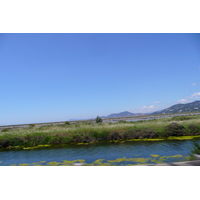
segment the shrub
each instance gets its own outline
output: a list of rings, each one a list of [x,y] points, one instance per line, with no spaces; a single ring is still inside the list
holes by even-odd
[[[58,144],[62,143],[62,138],[59,136],[53,136],[55,137],[51,137],[49,141],[50,144]]]
[[[5,148],[11,145],[11,144],[10,140],[6,138],[6,139],[1,140],[0,145],[1,147]]]
[[[76,134],[72,136],[72,142],[74,143],[78,143],[82,142],[82,138],[81,135],[77,134]]]
[[[103,121],[98,115],[95,120],[96,120],[96,123],[101,123]]]
[[[5,128],[0,131],[2,132],[8,132],[9,130],[9,128]]]
[[[52,137],[47,135],[43,137],[41,143],[44,144],[48,144],[51,138]],[[36,140],[37,144],[39,144],[38,140],[37,142]]]
[[[145,131],[144,137],[147,138],[157,138],[158,136],[158,134],[152,129],[147,129],[143,130]]]
[[[144,129],[140,129],[136,128],[138,129],[130,129],[126,131],[125,132],[123,136],[124,136],[124,139],[139,139],[150,138],[154,138],[158,137],[158,135],[154,130],[149,128]]]
[[[29,124],[29,127],[34,127],[36,125],[34,124]]]
[[[138,129],[128,129],[130,130],[126,130],[123,135],[123,138],[126,139],[135,139],[139,138],[139,135],[137,135],[137,132],[141,130]]]
[[[109,135],[108,133],[107,139],[110,140],[117,140],[122,139],[122,137],[120,133],[116,131],[111,132]]]
[[[88,143],[93,141],[93,139],[88,135],[84,135],[82,138],[82,142],[84,143]]]
[[[17,137],[13,138],[10,139],[10,144],[13,146],[23,146],[24,142],[23,138]]]
[[[190,124],[188,127],[189,131],[189,134],[193,135],[194,134],[198,134],[199,132],[198,126],[194,124]]]
[[[185,134],[186,132],[186,130],[184,126],[176,123],[172,123],[168,125],[165,127],[165,129],[163,135],[164,137],[175,136],[180,136]]]
[[[70,125],[70,122],[66,121],[65,124],[66,125]]]
[[[102,141],[107,140],[107,137],[109,133],[107,132],[109,131],[103,131],[99,132],[95,131],[92,131],[90,134],[90,136],[98,141]]]

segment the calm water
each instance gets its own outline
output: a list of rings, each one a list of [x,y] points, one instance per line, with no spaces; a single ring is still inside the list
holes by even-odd
[[[149,164],[165,162],[170,162],[187,160],[191,149],[193,146],[192,140],[184,140],[182,141],[174,140],[172,141],[148,141],[116,143],[104,143],[74,146],[73,145],[42,148],[26,150],[8,150],[0,152],[0,165],[4,166],[15,165],[72,165],[78,162],[84,163],[84,165],[128,165]],[[200,143],[200,139],[198,139],[199,144]]]

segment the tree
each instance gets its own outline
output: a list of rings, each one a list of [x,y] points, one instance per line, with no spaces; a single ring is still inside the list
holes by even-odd
[[[103,121],[98,115],[96,118],[96,123],[101,123]]]

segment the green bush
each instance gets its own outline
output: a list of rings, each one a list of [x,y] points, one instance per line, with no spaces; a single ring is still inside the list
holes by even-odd
[[[66,121],[65,124],[66,125],[70,125],[70,122]]]
[[[34,127],[36,125],[34,124],[29,124],[29,127]]]
[[[101,123],[103,121],[98,115],[95,120],[97,124],[98,123]]]
[[[0,131],[2,132],[8,132],[9,130],[9,128],[5,128]]]
[[[109,133],[107,137],[108,140],[117,140],[122,139],[122,135],[117,131],[112,131],[114,132]]]
[[[91,137],[98,141],[102,141],[107,140],[107,137],[109,133],[108,131],[102,131],[98,132],[96,131],[92,131],[90,134]]]
[[[123,138],[126,139],[139,139],[150,138],[154,138],[158,137],[158,135],[154,130],[149,128],[150,129],[146,128],[147,129],[132,128],[133,129],[126,130],[123,135]]]
[[[170,124],[165,127],[165,129],[163,135],[164,137],[175,136],[181,136],[185,134],[186,132],[186,130],[184,126],[176,123],[172,123]]]
[[[191,135],[195,135],[199,133],[199,127],[198,126],[194,124],[190,124],[188,127],[189,134]]]

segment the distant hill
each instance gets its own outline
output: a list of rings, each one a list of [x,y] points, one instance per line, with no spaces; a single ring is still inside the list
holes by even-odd
[[[195,112],[199,112],[198,111],[200,112],[200,101],[194,101],[194,102],[183,104],[177,104],[163,110],[154,112],[150,114],[156,115],[157,114],[164,114],[179,113]]]
[[[163,110],[154,112],[152,113],[133,113],[126,111],[118,113],[114,113],[107,116],[101,116],[101,118],[113,118],[130,117],[135,116],[150,115],[167,114],[182,113],[199,112],[200,112],[200,101],[194,101],[194,102],[183,104],[177,104]],[[69,119],[68,121],[86,120],[88,119]],[[96,118],[92,118],[89,120],[93,120]]]
[[[142,113],[133,113],[126,111],[123,112],[111,114],[107,116],[103,116],[100,118],[114,118],[125,117],[138,116],[145,115]]]

